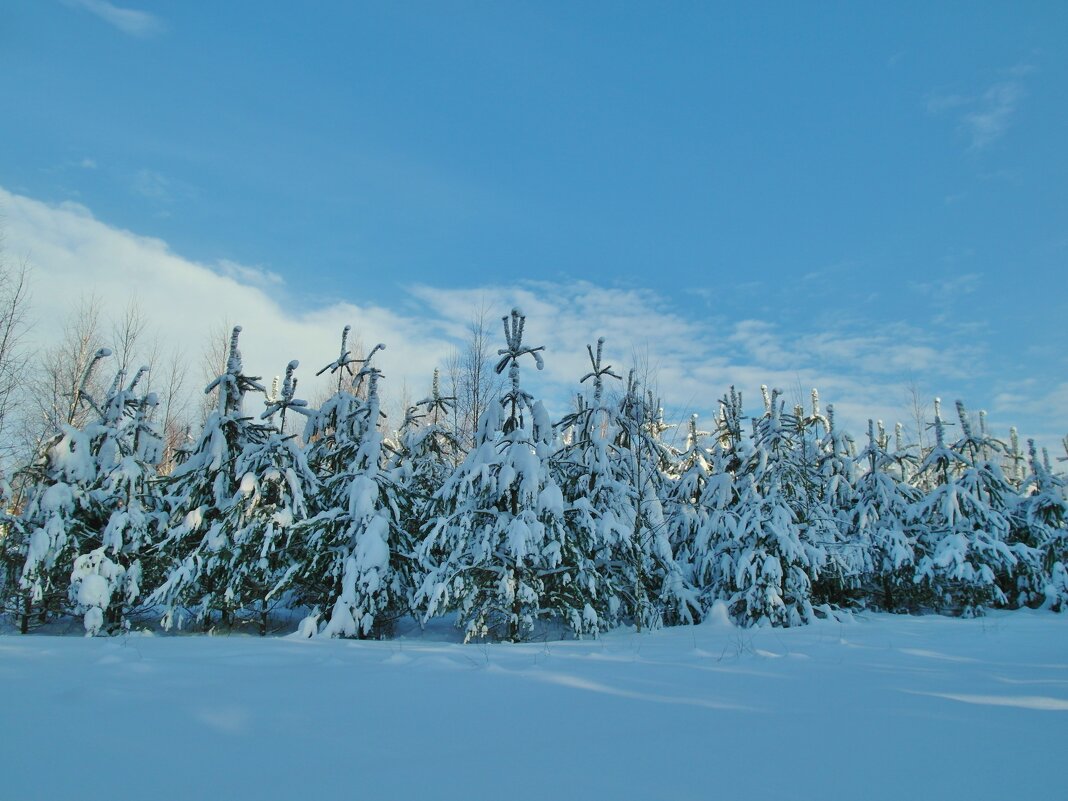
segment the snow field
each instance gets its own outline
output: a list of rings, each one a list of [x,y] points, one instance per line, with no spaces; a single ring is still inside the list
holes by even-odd
[[[1068,730],[1068,618],[1043,612],[1015,611],[973,620],[867,614],[846,622],[822,621],[794,629],[739,629],[721,622],[642,633],[618,630],[587,641],[461,646],[446,624],[384,642],[232,636],[0,637],[0,673],[8,690],[0,711],[0,797],[14,801],[169,799],[558,799],[909,799],[1064,798],[1063,755]]]

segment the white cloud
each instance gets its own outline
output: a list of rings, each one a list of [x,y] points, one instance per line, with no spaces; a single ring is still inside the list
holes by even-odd
[[[1018,78],[1027,76],[1038,71],[1038,67],[1036,65],[1028,63],[1019,63],[1006,71],[1009,76]]]
[[[210,328],[224,321],[243,324],[242,349],[250,372],[273,377],[292,357],[302,359],[305,380],[336,354],[341,328],[351,322],[362,334],[365,342],[387,341],[391,346],[382,359],[385,371],[420,376],[419,385],[427,383],[440,351],[439,343],[427,340],[409,319],[382,308],[335,302],[301,314],[292,314],[269,295],[264,286],[265,271],[228,262],[216,268],[179,257],[164,242],[108,226],[79,204],[50,205],[0,190],[0,207],[4,209],[7,252],[27,255],[34,268],[33,312],[38,323],[33,332],[40,345],[56,340],[62,320],[87,292],[100,297],[105,313],[117,318],[132,298],[151,314],[151,324],[165,342],[183,350],[196,366]]]
[[[926,101],[926,107],[928,112],[936,114],[968,105],[974,102],[973,98],[968,97],[957,94],[941,95],[943,94],[931,94]]]
[[[242,284],[262,288],[276,287],[284,284],[283,278],[275,272],[258,267],[252,267],[229,260],[223,259],[218,262],[219,272],[228,277]]]
[[[165,26],[159,18],[147,12],[133,9],[119,7],[105,0],[65,0],[67,5],[84,9],[122,32],[135,37],[144,38],[163,32]]]
[[[622,375],[635,360],[648,362],[672,419],[696,411],[706,418],[717,409],[717,400],[732,383],[746,393],[748,412],[759,412],[759,384],[782,387],[791,403],[807,399],[809,387],[819,386],[826,402],[834,402],[841,421],[859,435],[869,415],[891,422],[906,417],[906,382],[916,378],[925,388],[954,391],[946,383],[971,374],[982,350],[903,323],[875,326],[869,320],[818,331],[790,331],[769,319],[725,319],[731,310],[717,308],[717,316],[687,318],[651,289],[605,287],[582,280],[568,283],[528,282],[508,287],[443,288],[424,285],[408,286],[406,302],[394,309],[330,298],[302,311],[283,303],[284,279],[269,270],[228,261],[205,265],[179,256],[165,242],[106,225],[77,203],[50,205],[0,189],[0,207],[4,210],[8,254],[29,257],[35,271],[34,315],[39,321],[34,335],[42,345],[57,339],[59,324],[85,293],[92,292],[102,300],[105,314],[117,317],[135,297],[165,342],[180,348],[196,366],[210,330],[223,321],[243,324],[242,347],[248,372],[268,378],[282,372],[289,359],[298,358],[304,397],[316,397],[315,371],[336,356],[341,328],[350,323],[367,347],[381,341],[388,345],[378,362],[385,374],[384,391],[396,395],[405,384],[417,396],[428,386],[431,374],[453,347],[464,340],[471,316],[483,307],[491,313],[493,341],[499,341],[500,317],[517,304],[528,316],[528,343],[546,345],[544,373],[525,370],[533,392],[546,399],[552,412],[562,416],[588,365],[584,345],[606,337],[605,357]],[[1045,429],[1054,428],[1055,410],[1047,410]]]
[[[1015,81],[1003,81],[995,84],[985,91],[977,103],[975,109],[964,116],[963,124],[970,136],[972,150],[982,150],[1002,137],[1009,127],[1011,119],[1024,92],[1022,85]]]
[[[913,281],[908,284],[909,288],[933,300],[951,300],[956,297],[975,293],[981,284],[982,275],[978,273],[965,273],[946,278],[936,278],[926,282]]]
[[[995,423],[1007,428],[1023,418],[1041,421],[1041,428],[1021,430],[1021,436],[1035,438],[1039,445],[1049,447],[1051,458],[1068,458],[1068,442],[1065,438],[1065,429],[1056,427],[1058,422],[1064,425],[1063,410],[1068,409],[1068,381],[1052,384],[1035,379],[1029,379],[1000,387],[994,398],[992,412]]]
[[[982,151],[1004,136],[1008,130],[1020,103],[1026,92],[1022,79],[1036,70],[1033,65],[1021,64],[1004,71],[1007,79],[996,81],[980,94],[932,93],[926,99],[926,108],[929,113],[937,115],[952,113],[958,116],[959,128],[969,141],[969,150],[973,152]]]
[[[158,201],[167,201],[171,199],[170,181],[163,175],[155,171],[147,169],[140,169],[133,177],[131,186],[134,192],[148,199]]]

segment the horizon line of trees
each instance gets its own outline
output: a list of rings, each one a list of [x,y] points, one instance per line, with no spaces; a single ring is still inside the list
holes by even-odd
[[[525,316],[516,308],[503,319],[504,345],[494,366],[484,325],[454,370],[448,396],[435,372],[430,395],[409,407],[400,425],[391,430],[383,412],[376,346],[363,356],[344,330],[338,357],[319,371],[337,385],[316,408],[298,397],[295,360],[269,390],[243,369],[236,326],[229,335],[219,373],[204,391],[214,401],[198,434],[176,443],[159,424],[160,393],[146,390],[147,374],[122,363],[109,385],[96,377],[111,351],[102,347],[81,360],[65,418],[11,484],[0,480],[0,549],[3,608],[24,632],[56,616],[81,615],[88,635],[118,630],[156,614],[165,628],[252,625],[265,635],[280,612],[306,614],[298,629],[308,636],[387,637],[400,617],[454,616],[466,640],[592,635],[622,625],[643,629],[698,622],[720,607],[739,625],[795,626],[852,607],[975,615],[990,607],[1063,609],[1068,593],[1068,508],[1065,477],[1031,440],[1024,449],[1014,429],[1003,442],[958,401],[953,425],[936,399],[927,447],[872,420],[859,447],[813,390],[810,403],[788,407],[780,391],[763,389],[759,412],[747,418],[740,393],[730,388],[707,432],[691,417],[683,445],[670,445],[660,405],[634,369],[621,376],[605,360],[603,339],[587,347],[590,364],[570,413],[558,421],[522,385],[523,363],[542,369],[542,347],[525,344]],[[249,393],[265,397],[261,415],[245,412]]]

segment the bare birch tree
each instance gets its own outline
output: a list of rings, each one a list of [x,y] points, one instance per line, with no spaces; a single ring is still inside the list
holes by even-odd
[[[469,449],[474,443],[474,436],[480,418],[487,408],[500,394],[503,381],[494,371],[492,359],[495,331],[489,327],[497,321],[491,317],[488,308],[483,304],[474,313],[468,327],[468,337],[462,347],[453,351],[446,361],[446,371],[451,387],[450,393],[456,400],[452,413],[453,434],[463,450]]]
[[[104,345],[101,327],[101,300],[95,295],[84,295],[64,323],[59,342],[44,350],[30,379],[33,420],[30,427],[29,436],[35,451],[58,434],[65,424],[80,427],[87,419],[91,411],[81,402],[80,385],[94,356]],[[89,387],[90,395],[100,395],[99,387]],[[99,370],[94,377],[94,381],[102,381]]]
[[[19,449],[12,431],[19,406],[26,401],[21,390],[28,358],[24,340],[29,327],[28,315],[29,297],[29,266],[24,262],[13,268],[5,264],[0,251],[0,471],[5,462],[13,458]]]

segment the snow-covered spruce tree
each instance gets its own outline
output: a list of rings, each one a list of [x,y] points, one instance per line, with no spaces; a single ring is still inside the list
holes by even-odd
[[[1065,496],[1067,483],[1064,477],[1054,474],[1045,450],[1042,457],[1038,455],[1034,440],[1028,440],[1030,475],[1023,483],[1025,494],[1018,501],[1012,515],[1013,540],[1034,548],[1038,556],[1039,572],[1021,582],[1020,602],[1060,611],[1068,605],[1068,501]]]
[[[649,392],[644,394],[635,372],[631,370],[615,416],[613,442],[616,454],[617,480],[627,487],[630,503],[623,511],[628,515],[629,535],[618,543],[614,561],[618,568],[615,583],[622,595],[625,615],[639,629],[694,622],[700,612],[700,602],[684,570],[675,560],[663,506],[666,495],[666,472],[671,457],[660,436],[665,429],[661,408]]]
[[[1020,447],[1019,433],[1015,427],[1011,427],[1009,447],[1005,452],[1003,459],[1003,472],[1006,478],[1017,492],[1023,492],[1027,475],[1027,459]]]
[[[350,325],[343,327],[339,356],[316,373],[317,377],[327,373],[337,378],[336,391],[308,417],[304,433],[307,463],[321,486],[346,468],[358,452],[365,425],[366,413],[364,402],[354,393],[358,370],[366,361],[355,356],[349,347]],[[295,597],[299,604],[312,607],[313,613],[301,630],[316,634],[318,620],[340,592],[341,576],[301,568],[296,575]],[[320,492],[310,500],[309,519],[332,510],[331,501]],[[296,537],[306,545],[311,535],[306,523],[301,523]],[[306,552],[301,561],[307,566],[312,557]]]
[[[309,430],[322,441],[329,443],[329,451],[319,450],[318,466],[333,465],[333,470],[321,474],[321,486],[316,505],[317,513],[299,526],[306,553],[299,577],[298,599],[315,610],[312,619],[326,609],[329,615],[319,634],[331,637],[367,637],[388,635],[395,620],[409,612],[413,569],[411,537],[401,524],[399,489],[390,472],[378,421],[383,418],[378,391],[380,372],[372,363],[374,355],[385,346],[375,346],[354,376],[351,392],[341,389],[309,423]],[[306,622],[301,629],[310,635],[314,631]],[[345,358],[334,363],[341,372]]]
[[[738,479],[735,529],[731,538],[721,543],[718,558],[721,574],[727,578],[728,610],[741,625],[793,626],[812,620],[811,585],[826,560],[826,554],[821,546],[802,537],[783,489],[791,445],[783,423],[782,404],[777,390],[769,394],[765,391],[765,414],[754,422],[754,448]]]
[[[698,553],[704,551],[703,544],[699,542],[703,532],[707,532],[709,516],[715,512],[722,495],[717,493],[719,481],[713,482],[713,457],[703,440],[712,433],[699,430],[696,413],[688,420],[685,446],[675,457],[669,468],[670,481],[666,482],[664,504],[668,534],[676,563],[683,574],[687,585],[697,588],[697,564],[700,560]]]
[[[140,553],[155,539],[158,506],[149,481],[159,457],[158,434],[148,420],[148,412],[155,404],[155,395],[138,396],[138,385],[148,368],[142,368],[128,385],[121,370],[100,401],[88,391],[93,370],[110,352],[102,348],[88,366],[60,435],[49,444],[42,457],[24,473],[31,483],[28,502],[18,517],[8,516],[10,532],[3,542],[4,558],[11,576],[6,586],[18,606],[21,628],[27,629],[33,605],[43,615],[72,611],[83,615],[87,632],[94,635],[104,626],[113,631],[123,623],[126,611],[139,597],[141,578]],[[85,423],[80,430],[70,422],[80,410]]]
[[[956,406],[963,437],[952,447],[964,455],[972,465],[960,475],[959,483],[973,494],[983,498],[999,521],[1004,521],[1004,526],[998,528],[999,536],[1013,554],[1016,563],[1002,563],[1001,569],[995,568],[997,580],[1006,596],[1008,604],[1014,606],[1028,603],[1043,583],[1040,555],[1028,538],[1016,538],[1012,523],[1014,513],[1020,501],[1020,492],[1006,477],[1002,469],[1003,457],[1009,450],[1009,446],[991,435],[988,430],[985,412],[980,411],[977,431],[962,402],[958,400]]]
[[[346,325],[342,333],[339,357],[317,372],[317,377],[327,373],[337,376],[337,389],[308,420],[304,434],[304,440],[307,444],[307,457],[310,467],[320,479],[334,474],[345,466],[345,458],[352,455],[352,443],[358,441],[361,435],[364,415],[359,413],[364,402],[355,395],[355,384],[360,366],[366,364],[367,360],[357,358],[349,349],[349,338],[351,326]]]
[[[308,499],[318,491],[318,486],[295,435],[284,434],[287,411],[308,416],[307,402],[296,398],[297,380],[294,375],[299,362],[290,361],[279,393],[273,393],[261,418],[269,427],[264,436],[251,439],[237,456],[233,473],[240,479],[237,489],[221,521],[228,538],[223,550],[227,556],[225,595],[231,598],[234,609],[247,608],[256,615],[260,636],[267,634],[270,613],[290,588],[305,556],[295,532],[299,523],[308,517]]]
[[[849,540],[845,516],[852,505],[853,461],[854,450],[851,438],[833,425],[833,407],[828,406],[826,415],[822,411],[818,390],[811,389],[811,408],[808,412],[798,403],[792,413],[781,413],[781,424],[784,434],[781,464],[783,475],[781,487],[802,541],[817,544],[827,556],[817,576],[813,576],[812,597],[814,604],[844,606],[854,602],[859,569],[857,565],[863,563],[863,555],[856,553]]]
[[[92,491],[100,474],[90,435],[70,424],[74,415],[88,400],[86,388],[98,363],[112,353],[105,348],[97,351],[84,372],[60,433],[48,443],[20,478],[27,487],[27,499],[20,513],[9,518],[7,535],[2,544],[5,565],[7,604],[18,617],[21,632],[26,633],[34,619],[44,622],[51,616],[67,610],[72,563],[85,546],[106,524],[107,512]]]
[[[407,410],[404,422],[397,436],[397,444],[390,468],[395,481],[399,485],[400,523],[412,543],[420,541],[430,519],[433,498],[455,468],[459,447],[449,422],[455,398],[441,394],[439,372],[435,368],[430,395]],[[421,579],[417,579],[415,584],[422,584]]]
[[[783,430],[782,467],[785,479],[784,488],[798,526],[815,529],[828,523],[820,508],[823,492],[823,481],[819,471],[825,455],[824,445],[830,429],[829,421],[822,411],[818,392],[814,387],[811,391],[811,410],[807,414],[801,404],[795,405],[792,413],[783,412],[780,416]],[[827,538],[826,533],[821,533],[823,538]]]
[[[205,388],[205,394],[218,391],[217,407],[208,415],[200,435],[183,462],[167,477],[164,486],[169,515],[168,529],[157,550],[166,576],[148,601],[163,608],[163,627],[182,626],[185,620],[184,610],[208,630],[214,625],[212,614],[218,611],[222,625],[232,626],[236,604],[230,584],[233,539],[228,514],[242,481],[237,464],[239,455],[252,445],[264,441],[269,431],[243,412],[244,395],[251,391],[266,392],[257,378],[244,374],[238,343],[241,327],[235,326],[230,337],[226,370]]]
[[[906,442],[906,437],[904,425],[899,422],[895,424],[894,435],[894,450],[889,452],[889,436],[882,429],[879,422],[880,434],[886,444],[884,450],[888,451],[889,461],[884,462],[884,468],[899,482],[919,490],[914,479],[920,463],[920,459],[918,455],[919,448],[918,444],[910,444]]]
[[[576,559],[574,579],[584,590],[590,608],[582,614],[587,623],[605,629],[618,625],[623,613],[623,593],[618,583],[624,578],[619,555],[624,551],[633,531],[633,507],[629,484],[622,480],[620,459],[613,440],[614,414],[605,397],[605,378],[622,379],[603,360],[604,339],[600,338],[595,352],[592,346],[586,346],[592,367],[579,383],[592,382],[592,396],[576,395],[576,409],[561,422],[561,428],[568,432],[567,443],[561,447],[554,461],[558,482],[564,497],[567,530]]]
[[[506,347],[499,351],[498,374],[508,369],[509,385],[498,406],[493,404],[481,418],[474,447],[435,496],[434,519],[419,551],[427,572],[417,597],[426,618],[455,610],[466,641],[491,637],[515,642],[532,636],[537,624],[555,619],[578,634],[596,629],[598,620],[589,602],[588,587],[576,580],[577,555],[564,522],[564,501],[549,464],[553,451],[554,430],[544,406],[521,387],[519,359],[530,355],[542,369],[541,348],[522,344],[526,317],[516,308],[503,319]]]
[[[86,429],[96,451],[98,472],[93,492],[108,511],[107,523],[100,535],[83,544],[83,552],[74,562],[69,594],[77,612],[83,613],[87,633],[96,634],[105,625],[110,631],[129,625],[128,616],[142,599],[142,587],[150,587],[158,580],[150,554],[167,522],[155,477],[163,452],[163,438],[151,418],[158,402],[155,392],[139,396],[138,385],[149,369],[143,366],[128,385],[123,386],[123,372],[118,374],[104,402],[100,407],[99,423]]]
[[[727,457],[724,466],[726,471],[733,475],[740,473],[750,457],[751,451],[751,443],[744,431],[743,422],[746,418],[744,414],[742,394],[732,385],[719,402],[720,407],[715,434],[719,451]]]
[[[842,606],[854,605],[860,600],[862,579],[871,569],[871,556],[868,543],[859,538],[852,526],[852,514],[857,505],[856,488],[856,450],[853,438],[836,423],[833,405],[827,405],[826,430],[819,444],[817,462],[819,484],[817,500],[808,526],[807,537],[822,546],[828,556],[818,579],[813,584],[813,602]]]
[[[699,595],[703,609],[708,612],[714,603],[730,598],[734,572],[731,559],[720,559],[737,528],[738,499],[735,479],[749,459],[749,443],[742,430],[743,411],[741,394],[732,386],[720,401],[720,411],[716,420],[715,442],[711,452],[712,467],[702,491],[700,500],[704,510],[702,523],[695,536],[691,559],[694,586]]]
[[[1007,543],[1010,526],[1003,506],[1004,479],[990,470],[991,463],[975,463],[978,453],[968,419],[963,413],[960,420],[965,434],[956,448],[947,444],[940,400],[936,398],[934,409],[935,444],[920,466],[919,474],[933,487],[914,508],[917,558],[915,582],[925,593],[927,603],[937,609],[957,611],[965,615],[980,614],[986,605],[1008,603],[998,578],[1014,574],[1018,564],[1017,556]]]
[[[867,468],[856,484],[855,500],[848,519],[851,540],[866,557],[863,567],[862,584],[867,601],[875,607],[889,611],[900,611],[914,608],[915,585],[913,579],[915,564],[915,551],[909,525],[912,505],[921,497],[919,492],[901,480],[894,457],[887,450],[889,442],[880,425],[878,433],[872,420],[868,420],[868,443],[856,459]]]

